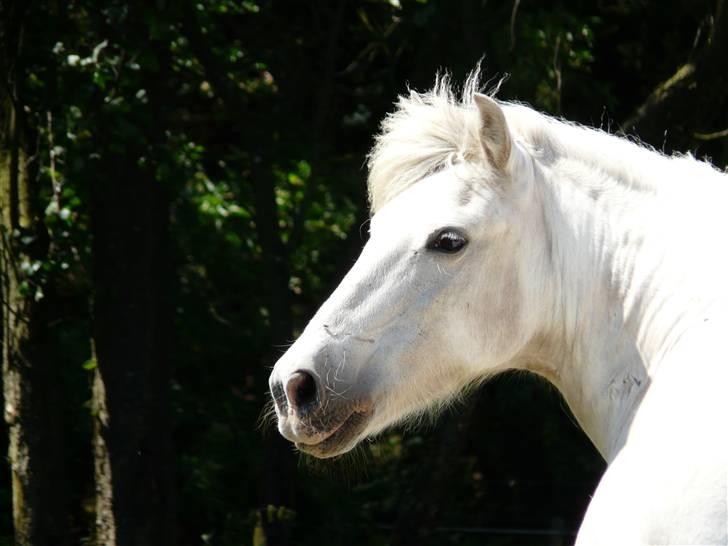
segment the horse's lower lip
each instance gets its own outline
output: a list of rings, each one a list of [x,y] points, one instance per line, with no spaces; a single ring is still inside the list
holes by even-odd
[[[366,410],[362,411],[354,411],[323,440],[315,444],[308,444],[300,442],[296,442],[296,447],[301,451],[319,458],[330,458],[344,453],[354,447],[359,436],[366,427],[371,418],[372,414],[372,410]]]

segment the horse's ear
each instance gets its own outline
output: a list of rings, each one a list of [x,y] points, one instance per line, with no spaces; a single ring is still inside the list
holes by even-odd
[[[479,112],[480,120],[480,137],[481,145],[489,161],[500,171],[505,171],[511,152],[511,135],[503,111],[496,101],[483,94],[475,93],[474,100]]]

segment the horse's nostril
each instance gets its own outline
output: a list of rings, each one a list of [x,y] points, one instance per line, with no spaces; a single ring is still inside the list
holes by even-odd
[[[301,409],[315,402],[317,397],[317,390],[315,378],[310,373],[303,371],[296,371],[290,377],[286,385],[286,393],[290,406],[295,409]]]

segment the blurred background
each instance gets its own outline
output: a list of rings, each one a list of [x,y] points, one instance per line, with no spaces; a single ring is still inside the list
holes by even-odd
[[[498,96],[592,126],[636,136],[660,150],[690,152],[725,169],[728,157],[727,29],[724,0],[323,0],[319,1],[211,0],[186,1],[3,0],[0,5],[0,184],[4,417],[0,437],[7,461],[0,476],[0,544],[53,545],[459,545],[570,544],[605,465],[552,387],[528,375],[508,375],[490,382],[433,423],[388,432],[340,460],[320,462],[304,458],[261,421],[270,368],[352,264],[368,236],[365,157],[379,123],[399,93],[430,88],[438,70],[449,70],[458,82],[482,60],[484,78],[505,79]]]

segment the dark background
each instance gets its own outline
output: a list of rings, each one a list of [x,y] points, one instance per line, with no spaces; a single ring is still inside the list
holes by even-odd
[[[366,156],[379,122],[400,93],[430,88],[438,71],[447,70],[460,82],[481,60],[485,79],[506,77],[498,95],[574,121],[638,137],[661,151],[690,152],[725,169],[728,158],[724,0],[501,0],[148,1],[3,1],[0,33],[3,247],[3,371],[8,465],[0,477],[0,544],[59,544],[200,545],[569,544],[605,465],[552,387],[528,375],[512,374],[493,380],[430,424],[390,431],[339,460],[320,462],[301,457],[262,422],[269,369],[354,261],[367,236]]]

